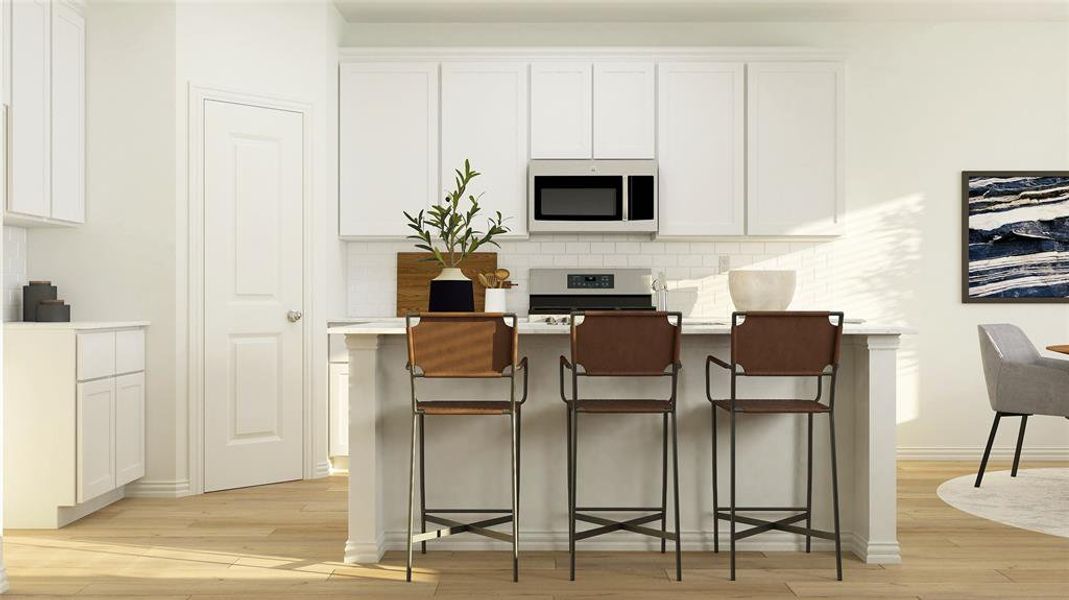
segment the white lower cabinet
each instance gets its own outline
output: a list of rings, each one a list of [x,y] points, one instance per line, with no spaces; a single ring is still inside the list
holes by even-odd
[[[5,527],[51,529],[62,527],[123,497],[125,485],[145,475],[145,393],[144,348],[145,322],[109,324],[45,323],[5,323],[3,342],[4,396],[4,471],[3,502]]]
[[[348,399],[349,367],[348,363],[333,363],[329,363],[329,453],[330,457],[348,456],[349,452],[348,441]]]
[[[119,376],[114,379],[115,385],[115,486],[121,486],[145,476],[145,378],[143,372]]]
[[[107,378],[77,384],[77,501],[81,503],[92,499],[116,487],[115,440],[116,387],[114,378]]]

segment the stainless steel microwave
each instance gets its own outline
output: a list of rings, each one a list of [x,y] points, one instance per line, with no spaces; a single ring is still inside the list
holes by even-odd
[[[572,159],[568,160],[531,160],[529,164],[529,232],[656,232],[658,212],[657,199],[657,166],[655,160],[599,160]]]

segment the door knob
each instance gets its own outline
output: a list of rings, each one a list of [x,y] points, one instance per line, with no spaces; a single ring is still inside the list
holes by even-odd
[[[290,322],[294,323],[298,321],[303,317],[303,312],[296,310],[290,310],[287,314],[287,318]]]

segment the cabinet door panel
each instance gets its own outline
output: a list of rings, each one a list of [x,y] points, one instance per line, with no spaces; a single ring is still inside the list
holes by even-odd
[[[77,502],[82,503],[114,489],[116,485],[115,438],[115,380],[110,378],[77,384]]]
[[[85,29],[84,18],[70,6],[57,2],[53,6],[52,22],[51,135],[51,218],[78,223],[85,222],[84,164],[85,130]]]
[[[573,62],[555,63],[534,63],[531,67],[531,158],[592,158],[592,68],[590,63]]]
[[[654,63],[609,63],[595,63],[593,81],[593,158],[616,159],[654,159],[654,89]]]
[[[526,63],[447,63],[442,65],[441,96],[441,179],[444,187],[451,187],[455,169],[461,169],[465,159],[470,159],[474,169],[482,174],[473,181],[468,191],[480,198],[480,205],[488,215],[498,211],[508,218],[507,223],[513,234],[525,234],[527,229],[526,196],[528,103]]]
[[[349,456],[349,444],[348,435],[349,423],[348,414],[349,410],[348,401],[349,367],[348,363],[331,363],[329,367],[329,452],[330,456]]]
[[[50,56],[51,21],[49,0],[27,0],[12,2],[11,48],[10,168],[11,192],[8,197],[8,210],[21,214],[45,218],[50,216]]]
[[[417,212],[435,202],[439,194],[438,117],[438,63],[347,63],[340,67],[340,235],[345,236],[403,236],[409,233],[402,211]]]
[[[757,63],[748,66],[748,210],[747,233],[757,235],[820,235],[837,233],[842,219],[843,73],[842,64],[829,62]]]
[[[659,236],[674,236],[740,235],[744,233],[744,151],[745,122],[744,85],[744,68],[741,63],[689,62],[685,63],[661,63],[658,68],[658,110]]]
[[[119,487],[144,476],[145,466],[145,422],[144,418],[145,400],[145,377],[143,372],[115,377],[115,486]]]

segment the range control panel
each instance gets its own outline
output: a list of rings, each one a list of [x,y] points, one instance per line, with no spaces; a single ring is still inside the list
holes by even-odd
[[[567,274],[567,287],[570,289],[612,289],[614,286],[614,274]]]

